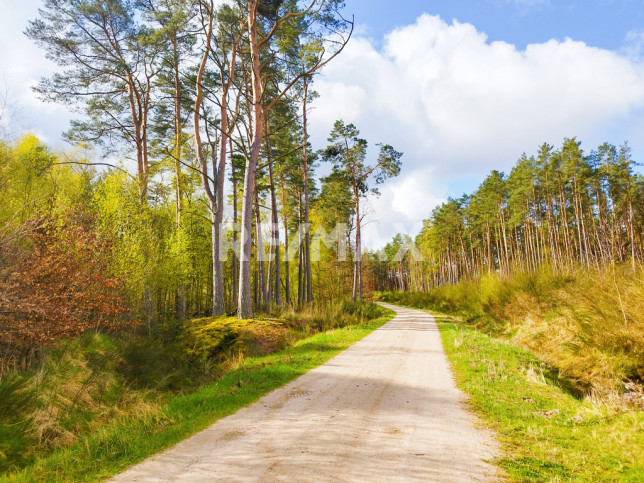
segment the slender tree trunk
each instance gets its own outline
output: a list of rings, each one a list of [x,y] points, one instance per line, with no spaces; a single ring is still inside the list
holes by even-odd
[[[238,216],[237,181],[235,173],[234,163],[232,161],[232,138],[229,139],[230,144],[231,164],[231,171],[233,195],[233,239],[232,262],[232,295],[233,305],[237,306],[238,284],[238,265],[239,261],[237,255],[238,233]]]
[[[355,249],[354,258],[354,273],[352,295],[353,301],[357,300],[358,296],[362,299],[362,284],[361,273],[362,269],[361,262],[361,231],[360,208],[358,187],[354,184],[353,188],[355,203],[356,231]]]
[[[221,134],[219,146],[219,155],[218,164],[215,165],[213,156],[213,174],[215,186],[215,210],[213,236],[216,237],[213,243],[213,316],[221,315],[225,313],[225,292],[223,266],[223,256],[221,248],[221,231],[223,222],[225,166],[226,162],[228,142],[228,122],[226,101],[222,95],[221,108]]]
[[[632,202],[629,198],[628,207],[628,223],[627,225],[631,248],[631,262],[632,270],[635,271],[636,267],[636,254],[635,239],[633,227],[633,209]]]
[[[489,222],[486,222],[487,247],[487,252],[488,252],[487,256],[488,260],[488,273],[491,274],[495,267],[494,268],[494,263],[492,253],[491,240],[491,236]]]
[[[136,148],[137,164],[137,177],[140,200],[144,205],[147,201],[147,162],[143,146],[144,140],[142,131],[141,110],[140,102],[137,102],[137,97],[135,94],[135,85],[134,81],[130,76],[127,83],[129,108],[134,132],[134,140]]]
[[[279,223],[276,192],[272,158],[271,153],[270,134],[267,122],[266,125],[266,137],[265,141],[267,154],[269,173],[270,192],[271,202],[271,247],[273,255],[272,263],[274,267],[274,278],[271,290],[273,293],[273,299],[276,305],[281,305],[280,268],[281,270],[280,251],[279,228]],[[269,272],[269,281],[271,276]]]
[[[174,62],[174,91],[175,97],[174,102],[175,118],[174,123],[175,137],[174,141],[175,145],[174,153],[175,169],[175,193],[176,215],[177,225],[179,226],[181,222],[182,202],[182,173],[180,160],[181,158],[182,135],[181,112],[181,99],[182,85],[179,76],[179,57],[177,47],[176,33],[171,37]]]
[[[257,279],[258,285],[259,300],[262,306],[266,308],[268,304],[268,288],[266,282],[265,259],[262,230],[261,215],[258,196],[257,192],[255,192],[255,206],[256,228],[256,244],[258,275]]]
[[[304,254],[303,246],[302,217],[302,198],[301,194],[298,194],[298,218],[300,222],[298,229],[298,306],[302,305],[305,299],[305,293]]]
[[[563,188],[560,183],[559,187],[560,209],[560,215],[561,225],[564,237],[564,241],[566,252],[566,257],[568,260],[571,267],[572,265],[573,258],[572,255],[572,249],[570,239],[569,226],[567,212],[567,205],[564,193]]]
[[[284,246],[285,256],[285,299],[287,304],[291,304],[290,287],[290,265],[289,242],[288,217],[286,211],[286,196],[283,173],[280,172],[280,183],[282,207],[283,222],[285,238]]]
[[[282,305],[281,292],[281,269],[280,248],[279,223],[277,201],[272,163],[269,167],[269,173],[271,188],[272,220],[272,237],[274,245],[274,302],[278,305]]]
[[[580,263],[584,264],[586,263],[582,237],[582,224],[578,204],[578,198],[577,181],[576,176],[573,182],[574,193],[573,194],[573,198],[574,212],[577,231],[578,250]]]
[[[179,56],[177,46],[176,32],[171,36],[171,41],[174,64],[174,154],[175,176],[175,202],[177,235],[180,240],[183,235],[181,228],[182,202],[183,195],[182,190],[181,150],[182,142],[181,101],[182,86],[179,76]],[[178,284],[175,302],[175,318],[179,320],[185,319],[186,315],[186,309],[185,280],[181,279]],[[179,242],[179,246],[183,245]]]
[[[238,318],[252,318],[253,314],[251,295],[251,267],[250,262],[252,227],[252,207],[255,189],[257,161],[259,157],[262,139],[263,115],[261,102],[262,98],[262,88],[260,72],[259,44],[257,34],[257,24],[256,17],[259,0],[248,0],[248,22],[249,42],[252,72],[251,82],[252,88],[253,114],[253,131],[250,155],[246,161],[242,207],[240,270],[238,304]]]
[[[213,284],[212,285],[213,315],[220,315],[225,312],[223,276],[221,262],[220,247],[220,237],[221,219],[223,208],[223,167],[225,163],[225,143],[222,136],[220,155],[223,151],[223,165],[221,157],[218,167],[215,161],[217,157],[213,155],[213,188],[208,175],[208,167],[203,151],[200,128],[200,115],[203,93],[202,82],[210,50],[213,26],[213,12],[208,9],[209,21],[206,38],[206,46],[198,70],[196,84],[194,111],[194,132],[196,157],[201,170],[202,184],[211,209],[212,233],[211,247]],[[221,169],[221,173],[217,172]]]
[[[311,265],[310,254],[309,219],[308,163],[308,146],[307,123],[307,108],[308,86],[308,80],[305,76],[304,81],[303,106],[303,166],[304,196],[304,224],[305,228],[304,237],[304,264],[305,280],[306,302],[311,304],[312,300]]]

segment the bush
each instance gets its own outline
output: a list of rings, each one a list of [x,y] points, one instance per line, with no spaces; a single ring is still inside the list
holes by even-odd
[[[300,311],[280,312],[278,316],[293,325],[308,331],[325,331],[345,327],[351,325],[360,325],[384,315],[386,310],[376,304],[371,302],[346,300],[325,305],[314,305],[306,307]]]
[[[46,454],[56,447],[72,445],[80,436],[90,433],[122,416],[138,419],[147,417],[174,394],[189,391],[222,375],[230,364],[235,364],[241,357],[268,354],[287,347],[294,339],[301,338],[313,332],[362,323],[384,314],[385,310],[376,305],[362,302],[342,302],[329,307],[308,307],[302,312],[285,312],[278,318],[273,314],[260,319],[242,320],[232,317],[203,318],[182,322],[169,320],[158,324],[146,332],[131,330],[118,334],[90,331],[71,339],[62,339],[42,349],[41,357],[27,370],[6,370],[0,377],[0,473],[25,466],[36,457]]]
[[[111,250],[110,243],[96,232],[92,216],[80,209],[70,210],[59,217],[48,217],[30,220],[21,228],[20,236],[3,240],[4,235],[0,235],[0,358],[9,361],[32,356],[37,349],[54,343],[59,339],[77,336],[87,330],[100,327],[114,329],[136,324],[123,295],[121,280],[109,274],[107,256]]]

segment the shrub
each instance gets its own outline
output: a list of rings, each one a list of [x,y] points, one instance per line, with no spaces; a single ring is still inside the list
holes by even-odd
[[[25,231],[13,242],[0,243],[0,250],[8,250],[13,256],[0,252],[0,359],[18,358],[33,354],[39,348],[53,343],[61,338],[76,336],[87,330],[100,327],[115,328],[130,325],[127,304],[121,294],[121,281],[108,273],[106,255],[111,250],[108,241],[100,237],[93,228],[91,216],[80,210],[70,212],[60,219],[52,218],[33,220],[25,225]]]

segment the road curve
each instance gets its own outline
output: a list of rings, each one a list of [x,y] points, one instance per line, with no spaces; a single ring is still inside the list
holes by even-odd
[[[498,469],[486,462],[498,456],[498,448],[491,435],[464,406],[464,395],[455,387],[434,318],[424,312],[382,304],[398,313],[395,318],[334,358],[283,387],[268,394],[256,403],[220,420],[205,430],[146,460],[114,478],[113,482],[150,481],[223,481],[248,482],[253,481],[372,482],[395,481],[493,481],[499,477]]]

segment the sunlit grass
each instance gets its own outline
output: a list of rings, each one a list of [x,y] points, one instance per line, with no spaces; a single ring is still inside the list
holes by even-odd
[[[390,319],[393,313],[358,325],[350,325],[320,333],[300,340],[282,351],[268,355],[253,357],[239,357],[231,362],[229,367],[236,367],[227,372],[219,379],[192,392],[173,397],[163,404],[145,406],[145,398],[141,398],[140,404],[144,406],[131,413],[117,414],[110,423],[100,425],[90,432],[82,434],[71,446],[57,448],[47,456],[37,457],[23,469],[0,477],[0,481],[93,481],[108,477],[206,427],[215,421],[255,401],[268,392],[283,385],[336,355]]]
[[[580,268],[575,271],[563,273],[544,268],[535,272],[519,273],[513,276],[487,275],[476,281],[464,281],[458,284],[439,287],[427,293],[385,293],[380,295],[381,300],[457,315],[469,325],[490,335],[501,336],[531,351],[560,372],[580,392],[618,405],[624,402],[622,395],[629,392],[635,395],[633,387],[644,381],[644,266],[633,271],[629,264],[600,270]],[[644,406],[644,397],[639,402]]]
[[[459,323],[442,318],[439,324],[444,345],[460,388],[469,394],[472,407],[501,438],[506,455],[496,463],[504,468],[514,481],[613,481],[636,482],[644,481],[644,412],[635,410],[618,410],[598,400],[577,397],[568,390],[568,383],[558,379],[557,375],[535,356],[511,343],[491,337]]]

